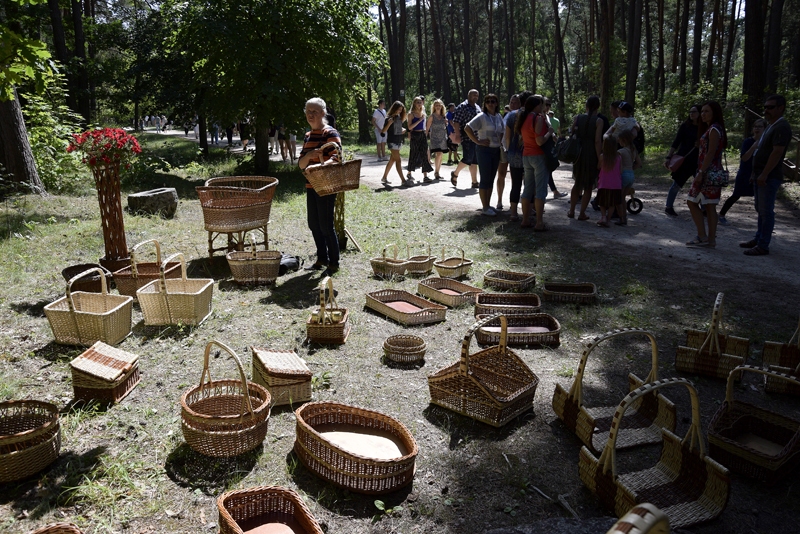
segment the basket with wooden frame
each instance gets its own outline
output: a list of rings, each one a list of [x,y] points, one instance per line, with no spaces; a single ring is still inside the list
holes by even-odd
[[[257,251],[252,232],[247,234],[250,247],[250,251],[232,251],[227,253],[226,257],[233,277],[236,283],[249,285],[272,284],[279,276],[280,263],[282,256],[281,252],[272,250]]]
[[[670,534],[670,525],[669,520],[665,513],[650,503],[641,503],[630,510],[615,523],[614,526],[605,534]]]
[[[651,366],[647,377],[643,380],[633,373],[628,374],[629,390],[633,391],[645,384],[658,381],[658,349],[654,335],[648,331],[636,328],[625,328],[611,331],[595,338],[584,348],[572,386],[568,393],[558,382],[555,387],[552,403],[554,412],[569,430],[576,434],[580,441],[595,454],[600,454],[606,443],[613,418],[617,411],[617,406],[588,407],[584,404],[583,391],[583,380],[589,355],[603,342],[614,338],[634,336],[646,336],[650,343],[651,355]],[[646,444],[660,443],[662,439],[662,427],[674,432],[676,428],[676,412],[675,405],[658,391],[654,390],[650,393],[638,396],[634,401],[616,434],[616,449],[623,449]]]
[[[708,431],[709,453],[712,457],[732,470],[745,476],[762,480],[770,484],[774,483],[792,473],[800,462],[800,420],[748,403],[734,399],[733,391],[733,376],[743,371],[757,373],[800,386],[800,381],[795,377],[763,368],[747,365],[734,368],[728,379],[725,400],[712,418]]]
[[[404,275],[408,264],[407,260],[398,259],[398,247],[394,244],[388,244],[383,248],[381,256],[371,259],[370,262],[374,276],[382,278],[389,278]],[[388,258],[386,254],[387,249],[393,250],[393,256]]]
[[[310,165],[305,168],[304,175],[318,196],[325,196],[358,189],[360,184],[361,159],[344,160],[342,148],[337,142],[329,142],[318,148],[320,152],[332,147],[338,156],[320,164]]]
[[[219,516],[220,534],[272,533],[317,534],[324,534],[324,532],[300,496],[291,489],[277,486],[262,486],[226,492],[217,498],[217,505]]]
[[[70,345],[92,345],[99,340],[111,345],[119,343],[131,333],[132,297],[108,294],[105,274],[98,268],[92,268],[76,275],[67,282],[65,296],[45,306],[44,310],[54,335],[56,343]],[[99,273],[101,282],[101,293],[72,291],[72,283],[93,272]]]
[[[593,304],[597,302],[597,289],[594,283],[558,283],[548,282],[543,285],[542,296],[545,301],[564,303],[585,304]]]
[[[473,264],[473,260],[465,258],[464,251],[461,247],[454,247],[461,252],[461,256],[452,256],[448,257],[444,254],[446,249],[443,246],[442,251],[441,259],[434,261],[433,265],[440,277],[447,278],[460,278],[468,275]]]
[[[415,325],[439,322],[446,320],[447,307],[434,303],[403,290],[383,289],[366,294],[366,306],[371,309],[401,324],[408,325]]]
[[[721,291],[717,296],[713,310],[711,322],[708,331],[688,329],[686,345],[678,347],[675,363],[676,370],[687,373],[726,379],[732,369],[745,363],[749,355],[749,340],[729,335],[719,334],[719,326],[724,295]]]
[[[477,318],[478,315],[501,314],[509,316],[512,315],[529,315],[541,312],[541,301],[538,295],[534,293],[488,293],[484,292],[476,296],[474,314]]]
[[[430,245],[426,243],[420,243],[416,244],[426,247],[426,254],[411,256],[411,248],[407,243],[406,248],[407,261],[406,273],[410,276],[428,276],[433,270],[433,265],[437,258],[431,255]]]
[[[258,348],[251,346],[252,356],[252,374],[254,382],[263,386],[270,392],[273,406],[301,403],[312,399],[312,389],[311,384],[312,374],[305,362],[293,351]]]
[[[560,345],[560,324],[557,319],[547,314],[532,314],[528,315],[512,315],[506,316],[507,326],[507,345],[512,346],[527,346],[538,347],[545,346],[556,347]],[[482,345],[495,345],[499,343],[501,329],[500,320],[496,318],[477,330],[476,337],[477,342]],[[482,314],[475,317],[478,321],[490,316]]]
[[[791,375],[800,379],[800,323],[794,333],[787,343],[765,342],[762,354],[762,362],[763,366],[779,373]],[[770,375],[764,375],[765,391],[769,393],[783,393],[800,396],[800,388],[791,382],[784,380],[776,379]]]
[[[162,264],[159,280],[152,281],[137,291],[137,295],[144,318],[144,324],[149,326],[156,325],[200,325],[212,312],[212,299],[214,279],[188,279],[185,260],[181,253],[177,253],[166,259]],[[181,278],[165,278],[165,268],[174,258],[179,258],[181,267]]]
[[[296,410],[296,436],[294,451],[305,467],[318,476],[336,485],[357,493],[370,494],[383,494],[395,491],[412,483],[415,471],[415,462],[418,452],[417,444],[413,436],[401,422],[394,418],[379,412],[329,401],[308,403]]]
[[[114,272],[114,279],[118,290],[120,294],[130,296],[136,298],[136,292],[149,283],[159,279],[162,262],[160,243],[156,239],[151,239],[136,244],[130,251],[130,258],[131,264]],[[156,253],[156,262],[137,262],[136,252],[141,246],[151,243],[154,245]],[[176,278],[180,277],[180,262],[172,262],[165,266],[164,274],[166,278]]]
[[[496,427],[501,427],[519,415],[533,409],[533,401],[539,379],[516,353],[507,348],[507,328],[505,316],[493,315],[473,324],[465,335],[461,345],[461,356],[459,361],[428,376],[428,382],[432,403]],[[479,328],[487,324],[498,317],[501,323],[500,343],[470,355],[470,341]]]
[[[384,354],[387,359],[400,364],[412,364],[424,359],[427,347],[426,343],[421,337],[410,335],[401,334],[391,336],[386,339],[383,345]]]
[[[75,400],[98,400],[110,403],[118,402],[128,395],[139,382],[140,378],[138,355],[112,347],[99,341],[70,362]]]
[[[524,292],[535,286],[536,282],[536,274],[503,270],[489,270],[484,275],[484,286],[499,291],[517,291]]]
[[[60,523],[51,524],[40,528],[30,533],[31,534],[84,534],[75,524],[62,522]]]
[[[307,337],[309,342],[321,344],[341,344],[345,343],[350,331],[349,314],[347,308],[339,308],[336,302],[333,282],[330,277],[325,277],[320,283],[319,287],[320,293],[320,305],[318,310],[311,313],[306,323]]]
[[[663,510],[669,519],[671,527],[677,529],[712,520],[722,513],[727,503],[730,491],[730,482],[728,470],[705,454],[700,421],[699,400],[694,386],[687,379],[671,378],[648,383],[629,393],[616,409],[607,441],[598,459],[585,445],[581,448],[579,459],[579,474],[584,485],[607,507],[614,510],[619,518],[633,507],[645,501]],[[616,457],[618,429],[626,409],[639,398],[661,388],[676,385],[683,385],[689,390],[692,412],[691,424],[682,440],[668,429],[662,429],[662,451],[656,466],[643,470],[621,474],[617,474]]]
[[[111,287],[113,276],[111,272],[101,265],[97,264],[88,263],[70,266],[62,270],[62,275],[65,281],[72,279],[76,274],[83,273],[90,269],[99,268],[105,275],[107,287]],[[77,291],[100,293],[102,290],[102,286],[99,275],[95,272],[91,272],[91,274],[84,276],[73,283],[72,290]]]
[[[61,432],[59,410],[57,406],[51,403],[34,400],[0,401],[0,483],[10,482],[24,479],[46,468],[58,458],[61,442]]]
[[[182,395],[180,400],[183,437],[190,447],[201,454],[214,457],[234,457],[249,451],[261,445],[266,436],[270,415],[271,395],[263,386],[247,381],[241,362],[233,350],[226,345],[216,340],[211,340],[206,346],[204,353],[204,362],[199,385],[188,389]],[[227,353],[235,362],[239,372],[239,379],[227,379],[212,381],[209,368],[210,352],[215,345]]]
[[[428,299],[445,305],[452,308],[468,304],[474,304],[475,298],[478,294],[484,292],[480,289],[449,278],[432,277],[420,281],[417,288],[417,292],[424,297]]]

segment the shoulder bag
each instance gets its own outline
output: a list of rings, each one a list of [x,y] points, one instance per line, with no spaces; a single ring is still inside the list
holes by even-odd
[[[556,148],[557,152],[557,159],[563,162],[574,164],[580,158],[581,150],[581,142],[577,131],[574,131],[569,137],[560,141],[559,142]],[[587,122],[589,122],[591,116],[587,116]]]

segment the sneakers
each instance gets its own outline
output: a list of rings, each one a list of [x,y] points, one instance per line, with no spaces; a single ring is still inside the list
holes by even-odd
[[[331,276],[335,274],[335,273],[339,271],[339,265],[337,264],[330,264],[325,270],[322,274],[322,276]]]
[[[503,211],[504,207],[502,203],[503,202],[498,202],[494,210],[498,212]]]
[[[303,270],[310,271],[318,271],[326,268],[328,264],[317,262],[314,263],[303,268],[305,269]]]
[[[719,216],[718,219],[719,224],[726,226],[728,225],[728,222],[724,216]]]
[[[562,198],[568,196],[568,195],[569,194],[556,191],[554,192],[553,193],[553,199],[557,199]]]
[[[675,211],[673,207],[666,207],[664,211],[665,211],[666,214],[671,216],[676,217],[678,216],[677,212]]]
[[[759,256],[768,255],[769,253],[768,249],[763,249],[757,246],[754,247],[744,251],[744,255],[753,256]]]
[[[494,217],[497,215],[496,211],[492,208],[491,207],[487,207],[481,211],[481,214],[485,216]]]
[[[742,248],[751,249],[757,247],[758,242],[755,239],[744,242],[740,242],[738,246]]]

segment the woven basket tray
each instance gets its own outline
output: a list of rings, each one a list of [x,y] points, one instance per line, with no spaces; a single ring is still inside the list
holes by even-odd
[[[428,276],[433,270],[433,265],[436,260],[436,257],[430,254],[430,245],[426,243],[417,244],[426,247],[426,254],[411,256],[411,248],[407,243],[406,247],[407,259],[407,266],[406,271],[409,276]]]
[[[323,344],[341,344],[345,343],[350,331],[349,314],[347,309],[338,307],[336,302],[333,282],[330,277],[326,277],[319,284],[320,296],[320,305],[317,311],[312,313],[307,320],[306,326],[308,342]]]
[[[421,337],[410,335],[402,335],[393,335],[386,339],[383,345],[384,354],[387,359],[397,363],[408,364],[419,362],[424,358],[427,348],[425,341]]]
[[[508,290],[519,291],[523,292],[535,286],[536,278],[534,274],[501,270],[489,270],[484,275],[484,286],[498,291]]]
[[[552,316],[545,314],[533,314],[529,315],[511,316],[506,317],[507,325],[507,346],[545,346],[556,347],[560,345],[560,323]],[[501,327],[501,320],[497,317],[485,323],[476,333],[476,341],[482,345],[496,345],[500,343]],[[491,316],[482,314],[477,316],[476,320],[481,321]]]
[[[45,526],[30,533],[31,534],[83,534],[81,530],[76,525],[69,523],[63,523],[63,522]]]
[[[502,314],[507,316],[516,315],[531,315],[541,312],[541,301],[538,295],[531,293],[482,293],[476,296],[474,315],[477,317],[479,315]]]
[[[153,239],[138,243],[133,248],[130,253],[131,264],[114,272],[114,279],[118,290],[120,294],[136,298],[136,291],[140,289],[152,281],[159,279],[162,262],[160,245],[157,240]],[[153,242],[156,252],[156,262],[136,262],[136,252],[139,247]],[[180,277],[180,262],[171,262],[165,266],[165,278],[176,278]]]
[[[403,276],[409,263],[405,260],[398,259],[398,247],[394,244],[390,244],[385,246],[380,257],[373,258],[370,261],[374,276],[382,278],[389,278],[397,276]],[[386,254],[387,249],[393,250],[393,256],[388,258]]]
[[[140,378],[138,361],[139,356],[113,347],[99,341],[70,362],[75,399],[88,400],[94,399],[112,403],[118,402],[128,395],[139,382]]]
[[[199,325],[211,314],[214,279],[188,279],[184,257],[180,252],[169,257],[162,263],[161,276],[159,280],[151,282],[136,292],[144,318],[145,325]],[[163,274],[166,267],[173,258],[179,258],[181,266],[181,279],[166,279]]]
[[[257,252],[254,238],[248,233],[250,251],[236,251],[228,252],[226,256],[233,278],[238,284],[271,284],[279,277],[280,262],[283,255],[278,251],[266,250]]]
[[[206,181],[205,185],[196,188],[202,209],[205,229],[210,232],[230,233],[246,231],[267,226],[270,218],[271,204],[278,182],[277,178],[262,176],[234,176],[213,178]]]
[[[544,300],[554,302],[586,304],[592,304],[597,302],[597,290],[595,284],[591,283],[544,283],[542,294]]]
[[[366,294],[366,306],[383,315],[405,325],[413,325],[440,322],[446,319],[446,307],[429,301],[403,290],[385,289]]]
[[[332,146],[338,154],[338,160],[332,163],[309,165],[304,171],[304,175],[319,196],[325,196],[351,190],[356,190],[359,186],[361,163],[360,158],[344,162],[341,146],[337,143],[331,142],[319,147],[320,152]]]
[[[312,399],[312,389],[311,384],[312,374],[304,361],[293,351],[276,350],[251,347],[252,354],[253,378],[254,382],[263,386],[270,392],[273,406],[301,403]]]
[[[263,387],[247,380],[239,358],[231,348],[216,340],[212,340],[206,346],[204,354],[204,363],[199,385],[185,391],[180,400],[183,435],[188,445],[201,454],[214,457],[234,457],[249,451],[261,445],[266,435],[269,421],[271,397],[269,392]],[[212,381],[209,369],[209,358],[211,350],[215,345],[227,352],[237,365],[239,373],[239,380],[222,380]]]
[[[67,284],[65,296],[45,306],[44,311],[47,317],[57,343],[71,345],[91,345],[98,341],[102,341],[110,345],[115,345],[127,337],[131,331],[132,297],[108,294],[106,280],[103,272],[98,268],[92,268],[73,277]],[[72,283],[93,272],[99,273],[101,282],[101,293],[72,292]]]
[[[482,290],[478,288],[462,283],[450,278],[438,278],[434,277],[420,281],[418,284],[417,292],[424,297],[452,308],[467,304],[474,304],[475,298]]]
[[[313,402],[296,409],[296,437],[294,449],[300,460],[312,473],[336,485],[358,493],[371,494],[386,494],[413,483],[418,448],[414,437],[400,421],[379,412],[333,402]]]
[[[264,525],[281,524],[287,527],[296,534],[325,534],[322,529],[298,494],[290,489],[276,486],[262,486],[224,493],[217,498],[220,528],[220,534],[244,534]]]
[[[463,249],[459,247],[455,247],[461,252],[460,256],[447,257],[445,254],[445,249],[443,246],[441,259],[433,262],[433,264],[440,277],[449,278],[460,278],[468,275],[473,264],[473,260],[465,258]]]
[[[94,268],[99,268],[105,275],[107,287],[111,288],[112,277],[111,272],[104,267],[98,264],[80,264],[68,267],[62,270],[62,275],[65,281],[68,281],[78,274]],[[100,293],[102,290],[102,286],[99,275],[95,272],[77,280],[73,283],[72,290],[77,291]]]
[[[34,400],[0,401],[0,483],[22,480],[46,468],[58,458],[61,442],[61,430],[58,406],[50,403]]]

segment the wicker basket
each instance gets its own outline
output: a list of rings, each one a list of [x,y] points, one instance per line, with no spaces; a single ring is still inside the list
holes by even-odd
[[[419,362],[424,358],[427,348],[425,341],[421,337],[410,335],[402,335],[393,335],[386,339],[383,345],[384,354],[387,359],[400,364],[411,364]]]
[[[226,256],[231,272],[235,281],[240,284],[269,284],[274,282],[279,275],[279,271],[282,254],[278,251],[267,250],[261,251],[256,251],[255,241],[248,232],[250,251],[236,251],[228,252]]]
[[[583,304],[593,304],[597,302],[597,290],[595,284],[591,283],[544,283],[542,294],[544,300],[552,302]]]
[[[111,403],[117,403],[130,393],[140,380],[139,368],[137,355],[112,347],[99,341],[70,362],[75,400],[89,400],[93,399]]]
[[[499,291],[507,290],[518,291],[526,291],[535,286],[536,280],[535,274],[501,270],[489,270],[484,275],[484,286]]]
[[[800,323],[794,333],[787,343],[765,342],[762,354],[762,362],[763,366],[779,373],[792,375],[796,378],[800,378]],[[800,396],[800,388],[791,382],[775,378],[770,375],[765,375],[765,391],[772,393],[783,393]]]
[[[184,257],[181,253],[176,253],[165,260],[162,264],[160,279],[149,283],[136,292],[144,318],[145,325],[199,325],[211,314],[214,279],[188,279]],[[173,258],[179,258],[181,266],[181,278],[169,279],[164,278],[164,270]]]
[[[407,266],[406,271],[409,276],[428,276],[433,270],[433,265],[436,260],[436,257],[431,255],[430,245],[426,243],[419,243],[419,245],[426,247],[426,254],[411,256],[411,248],[407,243],[406,247],[407,259]]]
[[[69,523],[63,523],[63,522],[45,526],[30,533],[31,534],[83,534],[81,530],[76,525]]]
[[[58,458],[61,442],[61,434],[59,410],[55,404],[34,400],[0,401],[0,483],[22,480],[46,468]]]
[[[478,315],[503,314],[508,316],[513,315],[531,315],[541,312],[541,301],[538,295],[534,293],[482,293],[476,296],[474,314],[477,318]]]
[[[320,305],[318,311],[312,313],[309,317],[306,324],[308,342],[323,344],[341,344],[345,343],[350,331],[349,314],[347,309],[338,307],[336,302],[332,279],[326,276],[320,283],[319,287],[320,293]]]
[[[633,507],[646,500],[664,511],[668,517],[672,528],[681,528],[711,520],[719,516],[726,506],[730,491],[730,482],[727,469],[706,455],[701,432],[699,402],[695,388],[687,379],[675,378],[660,380],[646,384],[627,395],[616,409],[607,443],[598,459],[586,446],[581,448],[579,459],[579,474],[585,486],[598,497],[602,504],[611,509],[620,517]],[[692,410],[692,422],[683,440],[667,429],[662,429],[663,446],[660,458],[656,466],[641,471],[622,474],[617,473],[615,454],[619,426],[625,411],[638,398],[666,386],[682,384],[690,391]]]
[[[532,315],[507,316],[507,346],[531,346],[535,347],[544,346],[556,347],[560,345],[560,324],[556,318],[546,314],[530,314]],[[498,317],[478,329],[476,337],[477,342],[482,345],[496,345],[500,343],[501,325]],[[490,316],[488,315],[479,315],[475,318],[480,321]]]
[[[474,304],[476,296],[480,293],[483,293],[481,289],[462,283],[450,278],[441,278],[433,277],[422,280],[418,284],[417,292],[424,297],[452,308],[467,304]]]
[[[265,388],[247,380],[241,362],[233,350],[219,341],[213,340],[206,345],[204,356],[204,363],[199,385],[191,388],[184,392],[180,400],[183,435],[188,445],[201,454],[214,457],[233,457],[249,451],[259,446],[265,438],[269,423],[271,395]],[[240,379],[236,380],[227,379],[212,381],[209,369],[209,358],[211,350],[215,345],[227,352],[237,365]]]
[[[296,437],[294,449],[300,460],[312,473],[336,485],[358,493],[371,494],[383,494],[392,492],[413,483],[418,448],[414,437],[400,421],[379,412],[333,402],[313,402],[296,409]],[[325,432],[339,427],[345,432],[364,433],[390,440],[396,445],[398,456],[379,458],[355,453],[326,437]]]
[[[687,373],[726,379],[733,368],[745,364],[749,354],[749,340],[732,336],[723,335],[719,333],[719,327],[724,293],[718,293],[712,314],[712,320],[708,331],[688,330],[686,345],[678,347],[675,363],[676,370]]]
[[[670,524],[666,514],[650,503],[643,503],[636,506],[629,511],[621,518],[613,526],[606,534],[670,534]]]
[[[443,246],[441,259],[432,263],[440,277],[447,278],[458,278],[467,276],[473,264],[473,260],[465,258],[463,249],[459,247],[455,247],[461,252],[461,256],[445,257],[445,249]]]
[[[361,165],[361,159],[344,161],[342,149],[338,143],[331,142],[323,145],[318,150],[322,151],[329,147],[333,147],[338,154],[338,160],[324,164],[310,165],[304,170],[305,177],[319,196],[325,196],[342,192],[358,189],[359,185]]]
[[[299,495],[291,489],[275,486],[262,486],[224,493],[218,497],[217,502],[219,516],[220,534],[243,534],[261,526],[275,523],[285,525],[296,534],[325,534]]]
[[[654,335],[650,332],[640,329],[629,328],[610,331],[593,339],[583,350],[575,378],[568,393],[560,384],[556,384],[552,402],[553,410],[566,427],[571,431],[595,454],[599,454],[605,445],[612,420],[617,410],[617,406],[588,407],[584,404],[583,393],[583,379],[588,358],[595,348],[603,342],[617,337],[643,335],[649,339],[651,351],[651,368],[644,381],[631,372],[628,376],[629,388],[631,392],[647,383],[658,381],[658,349]],[[618,430],[616,440],[616,449],[623,449],[641,445],[661,442],[662,437],[661,429],[665,428],[674,433],[676,426],[676,412],[675,405],[656,390],[649,394],[637,397],[626,416],[622,421],[622,427]]]
[[[113,280],[111,272],[104,267],[98,264],[80,264],[64,268],[61,273],[65,281],[68,281],[78,274],[83,273],[91,269],[99,269],[104,273],[106,281],[107,287],[111,288],[111,283]],[[102,290],[101,277],[95,272],[77,280],[73,283],[72,290],[77,291],[100,293]]]
[[[276,350],[251,347],[252,355],[253,381],[265,387],[270,393],[273,406],[301,403],[312,399],[312,389],[311,384],[312,374],[304,361],[293,351]]]
[[[131,264],[114,272],[114,279],[118,290],[120,294],[136,297],[136,292],[147,284],[159,278],[162,262],[160,245],[157,240],[152,239],[136,244],[130,252],[130,256]],[[136,252],[139,247],[153,242],[156,252],[156,261],[136,263]],[[173,262],[166,265],[164,273],[166,278],[176,278],[180,277],[180,262]]]
[[[708,435],[710,455],[730,469],[746,476],[763,480],[771,484],[792,473],[800,461],[800,420],[734,399],[733,394],[733,377],[741,371],[754,372],[789,382],[796,386],[800,386],[800,380],[792,376],[753,366],[743,365],[734,369],[728,378],[725,401],[711,420]]]
[[[366,306],[383,315],[404,325],[415,325],[439,322],[446,320],[446,307],[429,301],[403,290],[385,289],[366,294]]]
[[[503,426],[519,415],[533,409],[533,400],[539,379],[519,357],[506,346],[506,318],[502,316],[491,316],[472,325],[462,340],[460,361],[429,376],[428,381],[432,403],[496,427]],[[501,321],[501,331],[500,344],[482,350],[473,354],[469,353],[471,339],[480,327],[497,318]]]
[[[71,345],[91,345],[98,341],[102,341],[110,345],[115,345],[127,337],[131,331],[132,297],[108,294],[105,274],[98,268],[93,268],[76,275],[67,282],[65,296],[45,306],[44,309],[57,343]],[[101,293],[79,292],[72,292],[72,283],[93,272],[100,274]]]
[[[405,260],[398,259],[398,247],[394,244],[390,244],[385,246],[380,257],[371,259],[370,262],[373,272],[376,277],[387,278],[398,276],[402,276],[406,271],[408,262]],[[393,257],[387,257],[386,252],[387,249],[393,249]]]
[[[229,233],[246,231],[267,226],[270,216],[272,199],[279,182],[276,178],[264,176],[233,176],[213,178],[206,181],[204,185],[196,188],[202,209],[205,229],[210,232]]]

